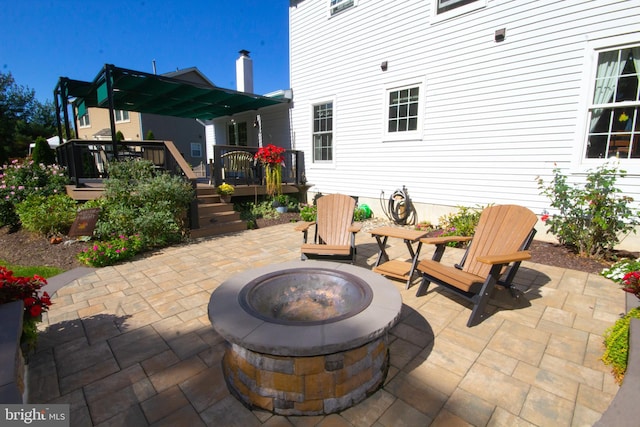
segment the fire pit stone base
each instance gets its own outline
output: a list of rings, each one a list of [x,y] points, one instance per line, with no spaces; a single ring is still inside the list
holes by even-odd
[[[388,368],[388,354],[387,337],[386,335],[360,347],[342,352],[308,357],[298,357],[276,356],[257,353],[235,344],[230,344],[225,352],[223,367],[228,386],[234,395],[247,406],[253,409],[257,408],[281,415],[318,415],[338,412],[362,401],[381,386],[386,376]]]

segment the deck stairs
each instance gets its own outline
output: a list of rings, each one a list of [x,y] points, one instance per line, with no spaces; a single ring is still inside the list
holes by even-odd
[[[196,195],[198,206],[198,214],[199,228],[190,229],[191,238],[199,238],[240,231],[248,229],[246,222],[240,219],[240,214],[233,210],[233,204],[222,202],[214,187],[207,184],[199,183],[196,188]]]

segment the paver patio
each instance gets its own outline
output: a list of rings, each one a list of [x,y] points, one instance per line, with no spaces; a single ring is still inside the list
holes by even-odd
[[[301,236],[292,223],[206,239],[196,243],[164,249],[144,258],[118,266],[97,269],[59,289],[42,326],[48,329],[40,334],[38,351],[31,356],[28,367],[29,403],[70,403],[72,426],[81,426],[337,426],[592,426],[606,409],[618,388],[601,360],[603,332],[624,312],[625,294],[607,280],[597,275],[524,262],[514,282],[525,297],[514,301],[506,290],[497,292],[490,307],[492,315],[478,326],[466,328],[470,305],[432,287],[426,296],[415,297],[416,285],[405,291],[403,282],[391,280],[404,297],[401,321],[390,332],[391,367],[384,387],[363,402],[336,415],[301,417],[285,417],[247,409],[228,392],[220,366],[225,344],[209,323],[207,306],[212,290],[233,274],[254,267],[299,259]],[[375,262],[377,246],[370,234],[362,231],[358,236],[358,265],[370,269]],[[389,256],[406,257],[406,248],[402,242],[390,242]],[[462,251],[449,248],[443,262],[458,262]],[[431,248],[424,247],[420,257],[431,257]]]

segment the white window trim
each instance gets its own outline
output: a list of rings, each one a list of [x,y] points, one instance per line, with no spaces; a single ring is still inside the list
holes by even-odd
[[[126,111],[124,110],[114,110],[114,115],[115,123],[127,123],[131,121],[130,116],[131,118],[131,116],[130,112],[126,112],[128,113],[128,118],[119,120],[117,118],[116,112],[119,111]]]
[[[587,40],[587,47],[585,50],[585,77],[583,81],[586,86],[581,92],[584,94],[579,106],[580,110],[577,116],[579,121],[577,127],[573,166],[570,170],[574,173],[584,173],[606,163],[615,163],[621,165],[627,171],[627,175],[640,175],[640,159],[610,158],[587,158],[585,155],[589,132],[589,110],[592,104],[595,89],[594,85],[597,69],[598,54],[602,51],[621,49],[639,44],[637,34],[627,34],[625,35]]]
[[[78,117],[78,127],[82,129],[83,128],[90,128],[91,126],[90,118],[89,116],[89,112],[87,110],[87,113],[85,115],[81,116]],[[89,117],[89,124],[82,124],[81,118],[83,117],[86,116]]]
[[[311,119],[310,126],[310,144],[311,162],[307,167],[322,169],[336,169],[336,100],[333,98],[327,98],[311,102],[309,109],[309,115]],[[332,160],[326,160],[314,161],[314,147],[313,143],[314,133],[314,106],[322,104],[326,104],[331,103],[333,107],[332,109],[333,113],[332,130]]]
[[[421,140],[423,137],[423,128],[425,112],[425,88],[424,79],[418,79],[416,80],[387,84],[383,92],[383,119],[382,138],[383,142]],[[418,86],[419,90],[417,127],[416,131],[388,132],[389,110],[389,92],[394,91],[411,88]]]
[[[480,9],[487,7],[487,0],[477,0],[473,2],[450,10],[439,14],[437,12],[438,7],[437,0],[432,0],[431,21],[433,23],[440,22],[446,20]]]
[[[190,145],[190,156],[193,158],[202,158],[203,156],[202,143],[196,142],[191,142]],[[197,148],[200,154],[198,155],[194,155],[194,146],[195,146],[199,147]]]
[[[351,6],[332,14],[331,0],[326,0],[328,3],[327,14],[328,18],[331,18],[336,17],[341,15],[347,11],[351,10],[358,6],[359,0],[353,0],[353,4]],[[347,0],[342,0],[345,1],[349,1]]]

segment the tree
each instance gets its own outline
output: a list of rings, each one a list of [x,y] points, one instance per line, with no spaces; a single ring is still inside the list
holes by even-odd
[[[47,165],[53,165],[56,161],[54,150],[50,148],[49,144],[45,138],[40,136],[36,138],[35,145],[32,155],[33,161],[37,163],[41,163]]]
[[[18,85],[11,74],[0,72],[0,165],[5,164],[10,157],[24,157],[27,153],[29,144],[39,136],[48,137],[55,134],[55,111],[51,102],[40,103],[35,97],[35,91],[24,86]]]
[[[152,130],[148,130],[148,131],[145,138],[147,140],[155,140],[155,138],[154,134]]]

